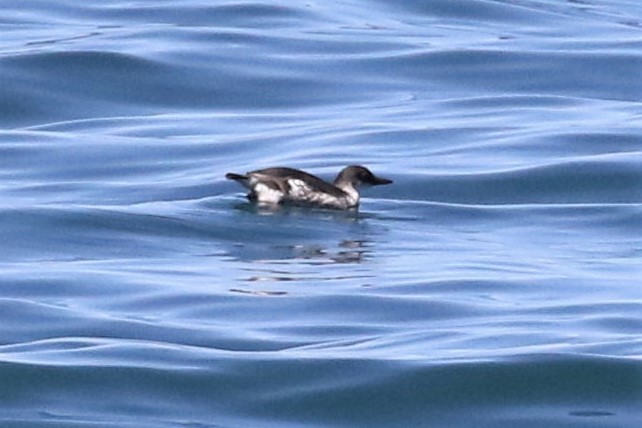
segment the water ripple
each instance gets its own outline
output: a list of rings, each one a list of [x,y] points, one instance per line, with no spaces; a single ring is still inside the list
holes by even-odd
[[[638,426],[640,418],[641,293],[639,285],[642,229],[640,4],[634,1],[450,0],[289,2],[144,0],[133,2],[24,1],[2,6],[0,52],[0,374],[1,426],[263,427],[382,426]],[[363,164],[396,183],[365,190],[359,212],[255,207],[225,174],[281,165],[305,169],[329,181],[347,164]]]

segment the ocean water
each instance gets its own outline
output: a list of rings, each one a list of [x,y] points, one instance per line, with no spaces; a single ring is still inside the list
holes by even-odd
[[[261,1],[147,0],[131,1],[5,0],[0,6],[0,427],[639,427],[642,419],[642,6],[638,0],[395,0]],[[295,208],[259,209],[245,200],[242,189],[223,175],[271,166],[299,167],[329,179],[346,164],[363,164],[395,184],[366,190],[359,213]]]

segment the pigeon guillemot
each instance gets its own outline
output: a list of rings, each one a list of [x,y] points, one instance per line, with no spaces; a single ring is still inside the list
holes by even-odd
[[[369,170],[362,166],[353,165],[345,168],[339,173],[332,184],[328,183],[313,175],[297,169],[282,167],[269,168],[249,172],[244,175],[233,173],[227,173],[226,178],[236,181],[249,190],[248,200],[263,204],[273,204],[288,203],[338,209],[348,209],[358,207],[360,198],[358,187],[389,184],[393,180],[377,177]]]

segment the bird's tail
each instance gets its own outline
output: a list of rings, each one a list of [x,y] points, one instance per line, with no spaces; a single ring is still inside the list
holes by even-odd
[[[239,174],[233,173],[228,173],[225,175],[226,179],[235,180],[247,180],[248,178],[247,176]]]

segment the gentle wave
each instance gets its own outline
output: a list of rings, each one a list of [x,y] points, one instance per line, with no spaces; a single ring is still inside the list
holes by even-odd
[[[471,419],[488,424],[508,423],[529,426],[545,423],[583,424],[591,422],[634,426],[637,411],[639,367],[633,362],[609,358],[543,355],[533,359],[510,359],[502,361],[428,365],[401,361],[378,361],[353,359],[335,360],[312,359],[304,360],[232,358],[216,358],[202,367],[73,367],[7,363],[0,364],[4,387],[12,390],[6,404],[40,422],[77,423],[82,427],[87,417],[73,405],[59,406],[56,411],[38,412],[31,409],[46,405],[47,400],[35,399],[29,409],[18,407],[22,397],[33,393],[33,385],[37,383],[41,396],[55,396],[58,403],[82,403],[93,406],[102,400],[108,400],[114,408],[129,408],[127,415],[117,411],[112,417],[143,426],[159,424],[214,426],[200,421],[215,413],[224,426],[234,426],[235,412],[247,414],[246,421],[281,420],[284,425],[338,426],[364,422],[372,426],[388,426],[402,420],[409,424],[447,424],[451,426],[466,426]],[[176,406],[169,406],[173,415],[163,423],[158,418],[154,402],[171,402],[176,395],[191,398],[190,414],[185,414]],[[102,385],[100,392],[80,395],[88,381]],[[176,350],[151,347],[146,350],[170,355]],[[93,352],[109,353],[109,347],[98,346]],[[147,398],[133,403],[127,399],[131,395]],[[8,418],[10,422],[26,422],[23,417]],[[524,411],[537,402],[537,411]],[[305,390],[296,386],[303,382],[309,386]],[[121,386],[125,383],[130,386],[125,394]],[[131,356],[135,351],[131,348],[126,354]]]
[[[267,427],[376,426],[637,426],[640,419],[641,292],[639,288],[642,220],[639,7],[638,2],[435,0],[304,3],[168,1],[145,0],[126,4],[64,1],[18,2],[3,7],[0,49],[0,319],[0,419],[3,426]],[[358,163],[395,182],[364,190],[359,212],[254,206],[224,174],[280,165],[302,168],[330,181],[344,165]]]

